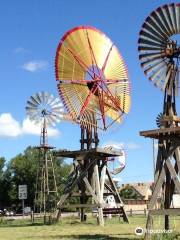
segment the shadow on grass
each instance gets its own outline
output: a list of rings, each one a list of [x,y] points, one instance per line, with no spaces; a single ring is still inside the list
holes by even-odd
[[[26,222],[18,223],[2,222],[4,223],[0,223],[0,228],[4,228],[4,227],[8,228],[19,227],[25,227],[40,226],[49,226],[48,224],[40,223],[42,222],[37,223],[33,223],[29,222],[30,223]]]
[[[116,240],[120,239],[127,240],[133,240],[137,239],[133,235],[130,239],[129,237],[130,235],[128,234],[122,234],[122,236],[120,235],[117,236],[117,233],[116,236],[112,236],[111,234],[111,236],[104,234],[98,234],[92,235],[84,234],[82,235],[53,235],[43,236],[43,239],[65,239],[63,240],[67,239],[76,240],[76,239],[85,240],[91,240],[95,239],[100,240]],[[143,239],[142,238],[138,238],[138,239],[139,240]],[[127,238],[126,236],[127,235]]]
[[[24,221],[20,221],[17,223],[16,221],[12,220],[5,220],[1,222],[0,223],[0,228],[6,227],[7,228],[20,227],[24,227],[41,226],[48,226],[57,225],[61,226],[65,224],[74,225],[74,226],[79,225],[94,225],[94,223],[90,222],[81,223],[81,222],[76,220],[72,221],[69,221],[65,223],[60,223],[62,222],[57,223],[57,222],[50,224],[44,224],[44,222],[43,221],[39,222],[35,222],[33,223],[29,221],[30,222]]]
[[[92,222],[86,222],[82,223],[79,221],[70,221],[72,222],[68,222],[67,224],[76,225],[84,224],[85,225],[96,225]]]

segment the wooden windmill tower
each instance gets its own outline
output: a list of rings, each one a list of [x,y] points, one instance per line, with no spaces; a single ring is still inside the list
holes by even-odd
[[[151,13],[146,19],[140,32],[139,42],[139,56],[142,68],[143,68],[145,73],[154,84],[162,90],[164,91],[163,109],[161,114],[159,114],[156,121],[159,128],[154,130],[140,132],[140,135],[158,140],[158,150],[155,173],[155,180],[153,193],[149,205],[149,214],[147,224],[147,229],[152,228],[152,215],[163,215],[165,218],[165,230],[169,229],[169,215],[180,215],[180,209],[171,208],[173,194],[176,192],[180,194],[180,182],[179,178],[180,168],[180,153],[179,149],[180,145],[180,126],[179,128],[180,119],[177,115],[176,108],[176,97],[178,93],[179,75],[179,67],[180,47],[176,41],[172,37],[173,35],[180,34],[180,4],[175,4],[171,4],[160,7]],[[155,205],[160,194],[163,205],[162,209],[157,209]]]
[[[124,62],[118,50],[111,41],[100,31],[92,27],[87,27],[81,26],[70,30],[62,38],[57,49],[55,65],[56,69],[56,79],[58,82],[58,88],[60,96],[65,106],[73,121],[81,125],[81,149],[77,151],[65,151],[57,152],[57,155],[67,157],[73,158],[73,169],[69,176],[66,186],[58,204],[59,209],[69,206],[66,202],[67,198],[77,196],[80,198],[80,203],[72,206],[81,208],[81,221],[85,220],[85,208],[97,208],[99,221],[100,225],[104,225],[103,212],[108,212],[104,199],[105,194],[113,195],[117,205],[116,209],[109,209],[109,212],[119,213],[123,217],[124,221],[129,222],[125,212],[122,201],[107,166],[107,158],[121,155],[121,152],[98,148],[99,139],[97,129],[107,130],[113,123],[121,123],[123,115],[129,111],[130,105],[130,84],[128,78],[127,70]],[[90,198],[93,200],[89,203]],[[75,187],[77,190],[75,193]]]

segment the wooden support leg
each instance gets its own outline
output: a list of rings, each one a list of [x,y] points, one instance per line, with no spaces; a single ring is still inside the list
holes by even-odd
[[[124,207],[124,205],[119,194],[115,184],[114,183],[114,182],[108,169],[107,167],[106,171],[110,184],[112,189],[116,195],[116,198],[117,202],[122,204],[123,221],[129,223],[129,221],[126,213]]]
[[[103,210],[101,206],[100,208],[99,206],[98,211],[99,225],[104,227],[104,223]]]
[[[80,211],[80,218],[81,222],[84,222],[85,217],[84,219],[84,217],[85,213],[84,208],[81,208]],[[83,204],[83,202],[80,203]]]
[[[103,203],[104,199],[103,198],[104,192],[104,188],[106,173],[106,165],[104,165],[101,171],[100,187],[100,202]]]
[[[157,158],[155,171],[154,176],[154,182],[156,183],[158,179],[160,172],[162,168],[163,161],[162,150],[162,144],[163,144],[162,140],[159,140],[158,145],[158,149]]]
[[[61,209],[57,209],[55,213],[55,218],[57,222],[60,220],[61,216]]]
[[[98,199],[99,202],[101,202],[101,193],[100,189],[99,174],[98,166],[97,163],[94,167],[94,172],[95,182],[96,192]],[[99,225],[104,226],[103,210],[101,206],[100,208],[99,206],[98,211]]]
[[[169,209],[170,207],[170,183],[171,177],[170,179],[170,174],[167,168],[166,169],[166,179],[165,192],[165,196],[164,209]],[[165,230],[169,230],[169,216],[167,215],[165,215]]]
[[[177,164],[178,170],[180,173],[180,151],[179,146],[175,151],[175,157]]]
[[[147,220],[146,229],[147,230],[145,236],[145,240],[147,240],[151,239],[151,235],[150,230],[152,229],[153,225],[153,218],[151,214],[149,212]]]
[[[85,184],[83,180],[81,180],[79,188],[81,192],[80,200],[80,204],[85,204],[86,202],[85,195],[86,187],[85,189]],[[81,222],[84,222],[85,220],[85,208],[82,207],[80,210],[80,218]]]

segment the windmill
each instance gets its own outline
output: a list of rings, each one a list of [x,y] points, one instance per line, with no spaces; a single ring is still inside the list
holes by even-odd
[[[154,11],[148,16],[143,24],[141,29],[138,43],[139,57],[141,64],[145,74],[154,85],[161,89],[164,93],[163,110],[157,117],[156,122],[159,129],[140,132],[140,135],[158,140],[158,150],[155,173],[155,180],[153,193],[148,208],[149,208],[149,212],[147,224],[147,228],[150,229],[152,224],[152,216],[156,214],[165,216],[165,229],[169,229],[169,215],[180,215],[180,209],[170,209],[173,195],[176,192],[180,193],[180,183],[179,179],[180,167],[180,154],[179,150],[180,144],[180,126],[179,128],[180,119],[177,115],[176,108],[176,98],[178,94],[179,76],[179,67],[180,47],[178,43],[175,39],[175,35],[180,34],[180,4],[171,3],[172,4],[161,6]],[[157,209],[157,202],[160,192],[162,196],[163,209]]]
[[[98,148],[99,139],[98,136],[98,129],[105,130],[109,129],[114,124],[121,123],[124,115],[129,112],[130,104],[130,84],[126,67],[123,59],[118,50],[108,37],[104,33],[93,27],[79,26],[68,31],[61,39],[57,49],[55,63],[56,77],[58,89],[60,97],[64,104],[73,121],[79,124],[81,129],[81,149],[77,151],[58,152],[58,156],[72,157],[74,168],[69,176],[66,186],[58,204],[59,209],[68,206],[65,203],[68,197],[75,195],[80,197],[80,204],[75,206],[81,208],[81,222],[85,217],[85,208],[89,208],[98,207],[98,219],[100,224],[104,226],[103,213],[106,210],[103,197],[105,192],[114,196],[117,203],[117,209],[112,211],[120,213],[126,223],[128,220],[124,209],[123,204],[107,166],[107,158],[121,155],[121,151],[115,151],[108,149],[104,149]],[[93,204],[88,204],[88,200],[91,196]],[[109,180],[109,186],[105,181],[106,175]],[[73,193],[76,186],[79,192]]]
[[[38,92],[29,98],[27,102],[26,108],[26,112],[29,119],[34,122],[38,126],[39,126],[41,130],[40,137],[40,145],[36,148],[39,149],[39,166],[37,170],[36,185],[34,204],[34,210],[44,214],[46,217],[47,212],[51,212],[56,206],[57,197],[58,195],[55,175],[52,157],[51,151],[54,147],[50,146],[48,143],[48,132],[47,128],[52,125],[61,120],[62,119],[63,109],[62,103],[60,102],[59,98],[55,97],[51,94],[46,92]]]
[[[126,164],[126,159],[125,152],[122,148],[121,150],[120,148],[121,154],[120,156],[108,159],[109,167],[109,168],[113,169],[111,171],[112,174],[116,176],[117,175],[125,168]]]

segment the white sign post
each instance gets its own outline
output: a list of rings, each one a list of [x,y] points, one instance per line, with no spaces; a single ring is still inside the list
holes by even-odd
[[[24,216],[24,200],[27,199],[27,185],[19,185],[18,188],[18,197],[21,201],[22,199],[22,212]]]

